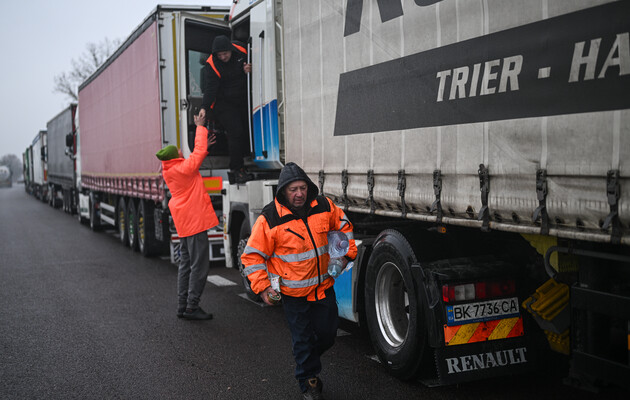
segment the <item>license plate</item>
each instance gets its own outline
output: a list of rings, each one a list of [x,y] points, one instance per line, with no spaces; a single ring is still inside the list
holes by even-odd
[[[455,325],[499,319],[521,315],[519,312],[518,297],[511,298],[455,305],[451,305],[447,306],[447,325],[451,326]]]

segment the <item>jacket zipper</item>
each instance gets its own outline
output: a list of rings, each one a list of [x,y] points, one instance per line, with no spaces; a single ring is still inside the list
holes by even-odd
[[[320,262],[319,255],[317,250],[317,246],[315,242],[307,221],[308,217],[307,215],[306,219],[303,219],[303,220],[312,243],[316,254],[317,265],[318,279],[318,283],[315,289],[315,298],[317,302],[318,298],[317,290],[318,288],[321,284],[321,279]]]
[[[285,230],[295,235],[303,240],[305,240],[304,237],[290,229],[291,228],[288,228]]]

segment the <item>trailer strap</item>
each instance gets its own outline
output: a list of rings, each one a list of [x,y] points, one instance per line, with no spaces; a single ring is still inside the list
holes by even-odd
[[[488,196],[490,188],[489,185],[489,169],[483,164],[479,165],[478,173],[480,184],[481,197],[482,207],[479,212],[478,216],[478,220],[483,221],[481,229],[484,233],[489,231],[489,227],[490,211],[488,205]]]
[[[347,193],[348,181],[348,173],[347,169],[343,169],[341,175],[341,180],[342,186],[343,196],[342,200],[344,204],[344,211],[347,211],[349,206],[349,201]]]
[[[405,171],[404,169],[400,169],[399,171],[398,169],[398,181],[397,186],[398,194],[401,199],[401,215],[404,219],[405,218],[407,213],[406,206],[405,198],[406,182]]]
[[[540,235],[547,235],[549,232],[549,218],[546,207],[546,199],[548,191],[547,180],[547,169],[538,169],[536,173],[536,188],[537,198],[539,202],[539,206],[534,210],[532,219],[536,223],[540,217],[541,221],[541,228]]]
[[[319,190],[321,195],[324,195],[324,189],[323,191],[325,179],[325,173],[323,169],[321,170],[319,170],[318,178],[319,184]]]
[[[606,218],[602,226],[602,230],[607,231],[611,226],[611,243],[616,244],[620,244],[621,240],[621,226],[618,211],[618,202],[620,195],[619,170],[609,170],[607,174],[607,197],[610,208],[610,212]]]
[[[433,173],[433,187],[435,196],[435,200],[431,206],[430,213],[437,212],[436,217],[436,223],[438,226],[441,224],[443,216],[443,210],[441,204],[441,195],[442,185],[441,170],[437,169]]]
[[[375,205],[373,192],[374,190],[374,169],[369,169],[367,175],[368,199],[367,197],[366,201],[366,205],[370,204],[369,205],[371,214],[374,214],[376,208]]]

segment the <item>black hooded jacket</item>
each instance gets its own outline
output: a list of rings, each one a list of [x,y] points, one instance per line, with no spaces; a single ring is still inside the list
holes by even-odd
[[[247,75],[243,70],[243,66],[247,61],[247,57],[245,45],[236,41],[231,41],[227,36],[217,36],[213,42],[212,54],[206,62],[207,65],[203,68],[204,80],[202,107],[208,112],[215,107],[237,107],[246,106],[247,102]],[[232,51],[231,59],[226,63],[219,60],[216,54],[222,51]]]

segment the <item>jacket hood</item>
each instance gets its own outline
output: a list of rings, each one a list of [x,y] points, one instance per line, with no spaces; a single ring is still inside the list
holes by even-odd
[[[227,36],[223,35],[218,35],[220,36],[215,37],[213,41],[212,49],[212,53],[215,54],[222,51],[231,51],[232,49],[231,42],[229,38]]]
[[[315,199],[319,193],[319,189],[311,180],[301,167],[292,162],[288,162],[281,170],[278,182],[278,186],[276,192],[276,198],[278,202],[287,207],[289,206],[284,195],[284,188],[292,182],[302,180],[306,182],[308,188],[306,204],[310,204]]]

